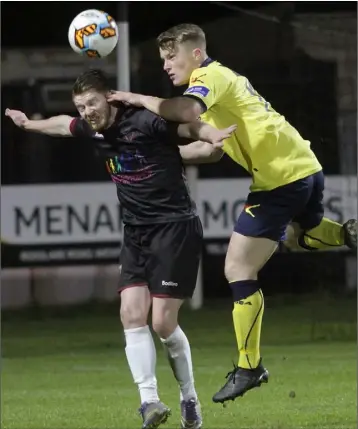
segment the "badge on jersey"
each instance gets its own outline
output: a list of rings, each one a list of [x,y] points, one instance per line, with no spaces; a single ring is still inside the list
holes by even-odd
[[[190,82],[192,84],[197,82],[204,83],[204,81],[200,79],[206,76],[206,72],[205,74],[199,75],[201,76],[193,77]]]
[[[186,94],[197,95],[202,97],[206,97],[210,91],[209,88],[202,86],[194,86],[189,88],[183,93]]]

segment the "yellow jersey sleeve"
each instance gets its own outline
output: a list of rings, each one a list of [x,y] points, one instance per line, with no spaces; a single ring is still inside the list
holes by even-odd
[[[189,85],[187,89],[184,93],[185,96],[189,96],[198,99],[206,110],[210,109],[214,105],[218,103],[221,98],[225,95],[228,88],[228,82],[224,79],[210,67],[205,67],[194,70],[190,78]]]

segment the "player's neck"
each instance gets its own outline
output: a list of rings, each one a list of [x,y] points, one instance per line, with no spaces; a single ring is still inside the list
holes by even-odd
[[[200,66],[206,61],[208,60],[209,56],[205,53],[204,52],[201,56],[200,61]]]
[[[201,63],[199,67],[205,67],[214,62],[214,60],[207,55],[205,55],[205,58]]]

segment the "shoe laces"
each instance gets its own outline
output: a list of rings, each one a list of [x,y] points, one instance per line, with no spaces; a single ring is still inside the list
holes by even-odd
[[[144,402],[145,403],[141,404],[140,408],[138,410],[138,414],[142,416],[143,416],[148,405],[148,403]]]
[[[185,419],[188,421],[195,421],[199,418],[197,413],[196,406],[197,404],[195,400],[193,399],[189,399],[191,400],[183,401],[183,407],[185,411]]]
[[[233,370],[227,373],[228,374],[224,377],[227,379],[232,379],[234,385],[235,383],[235,379],[237,371],[238,373],[239,368],[233,361]]]

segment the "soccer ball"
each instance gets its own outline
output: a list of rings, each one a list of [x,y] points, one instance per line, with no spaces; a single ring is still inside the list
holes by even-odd
[[[108,56],[114,49],[118,41],[118,28],[113,18],[105,12],[93,9],[81,12],[74,18],[69,28],[68,34],[68,38],[70,45],[75,52],[79,54],[93,58],[96,58]]]

